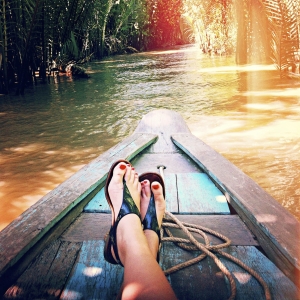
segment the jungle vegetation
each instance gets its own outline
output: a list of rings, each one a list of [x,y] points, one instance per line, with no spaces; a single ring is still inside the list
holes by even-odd
[[[65,70],[68,66],[82,63],[90,59],[100,59],[108,55],[148,50],[198,41],[204,53],[235,54],[237,63],[244,64],[261,62],[274,63],[282,73],[298,63],[300,7],[300,0],[107,0],[0,0],[0,93],[7,93],[12,90],[23,95],[25,87],[35,81],[37,72],[41,81],[46,82],[47,74],[53,69]]]

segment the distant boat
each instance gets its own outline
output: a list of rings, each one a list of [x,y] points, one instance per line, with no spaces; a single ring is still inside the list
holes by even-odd
[[[0,232],[0,289],[4,299],[113,299],[117,294],[122,281],[123,267],[108,264],[103,257],[104,236],[111,224],[110,210],[105,199],[103,189],[109,168],[114,161],[121,159],[129,160],[140,174],[146,171],[159,171],[156,166],[161,166],[160,171],[164,170],[167,210],[176,215],[179,220],[213,229],[228,237],[232,244],[224,251],[240,259],[257,272],[266,282],[270,290],[272,299],[299,299],[299,268],[300,240],[299,221],[293,216],[258,185],[239,169],[214,150],[192,134],[180,114],[173,111],[161,109],[152,111],[143,117],[133,134],[88,164],[40,200]],[[231,293],[228,281],[209,256],[196,264],[171,274],[168,278],[176,294],[179,299],[227,299]],[[233,275],[236,286],[236,299],[265,299],[264,290],[253,277],[230,261],[220,256],[222,262]],[[163,269],[167,269],[176,264],[195,257],[195,253],[180,249],[176,244],[166,242],[161,246],[160,263]],[[218,242],[218,238],[208,235],[211,244]],[[174,235],[183,236],[182,232],[173,228]],[[204,240],[198,235],[198,241]]]

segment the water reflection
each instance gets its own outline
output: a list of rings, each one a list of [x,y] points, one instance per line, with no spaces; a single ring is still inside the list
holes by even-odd
[[[180,112],[187,122],[193,133],[220,152],[256,181],[276,199],[299,218],[300,164],[298,160],[300,138],[298,133],[300,112],[299,82],[290,80],[282,80],[272,66],[251,66],[239,67],[235,66],[233,57],[209,57],[204,55],[194,47],[182,47],[178,49],[112,57],[100,62],[91,63],[88,67],[92,77],[87,80],[76,80],[63,76],[51,85],[39,85],[32,90],[27,91],[25,97],[0,97],[0,166],[1,170],[0,189],[0,229],[23,211],[85,164],[132,132],[140,119],[144,114],[156,108],[168,108]]]

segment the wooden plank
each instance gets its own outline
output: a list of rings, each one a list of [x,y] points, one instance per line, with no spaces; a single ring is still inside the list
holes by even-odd
[[[204,227],[210,229],[219,233],[225,236],[231,240],[231,245],[253,246],[257,246],[259,245],[257,241],[253,235],[241,220],[238,215],[176,215],[177,218],[182,222]],[[212,244],[221,244],[222,240],[207,233],[209,239]],[[186,235],[179,229],[171,229],[175,236],[186,238]],[[199,241],[203,242],[203,240],[198,234],[194,234]]]
[[[229,297],[230,287],[228,281],[209,256],[197,264],[179,271],[168,276],[168,278],[178,298],[191,300],[196,299],[226,299]],[[259,273],[269,286],[272,295],[272,299],[281,300],[287,299],[292,300],[299,299],[299,292],[293,282],[286,277],[278,268],[253,246],[230,246],[226,252],[242,260],[250,267]],[[250,299],[256,300],[265,299],[262,287],[250,276],[244,270],[220,256],[221,260],[230,271],[233,272],[237,287],[237,300]],[[177,264],[197,256],[196,253],[193,253],[179,249],[170,243],[166,243],[162,245],[161,266],[165,270]]]
[[[85,206],[84,211],[87,212],[93,212],[106,213],[110,213],[111,211],[111,210],[106,200],[105,195],[104,188],[102,188],[89,203]]]
[[[163,165],[167,168],[164,171],[165,174],[174,173],[196,173],[203,172],[188,156],[183,153],[147,153],[143,152],[138,155],[131,161],[139,175],[145,172],[158,172],[157,166]]]
[[[192,300],[197,299],[212,300],[210,299],[219,300],[228,299],[229,294],[228,293],[226,284],[223,275],[218,268],[210,258],[207,258],[199,263],[179,271],[168,276],[167,277],[178,299],[183,300]],[[178,264],[191,259],[197,256],[197,253],[182,250],[170,243],[163,243],[161,250],[160,260],[160,264],[163,270],[165,270]]]
[[[228,237],[231,241],[233,245],[252,245],[257,246],[258,244],[253,235],[237,215],[175,215],[180,221],[205,227],[218,232]],[[111,214],[89,213],[82,213],[77,219],[62,236],[60,240],[74,242],[82,242],[88,240],[103,240],[105,235],[110,228],[111,222]],[[175,229],[171,229],[176,236],[185,237],[184,233],[182,231]],[[207,235],[213,244],[220,243],[220,239]],[[203,240],[200,237],[199,240]]]
[[[164,109],[160,109],[151,112],[144,116],[136,128],[135,133],[150,133],[158,135],[158,141],[147,149],[147,152],[150,153],[154,152],[159,153],[178,152],[178,150],[173,144],[170,138],[171,133],[191,133],[188,127],[182,118],[179,113],[172,111]]]
[[[227,201],[224,195],[215,185],[209,178],[206,173],[186,173],[182,174],[177,174],[178,200],[179,202],[179,214],[228,214],[230,213]]]
[[[70,299],[74,300],[79,299],[115,299],[121,286],[123,278],[123,268],[118,265],[113,265],[106,262],[103,257],[104,241],[88,241],[83,243],[77,264],[75,265],[69,280],[60,298],[66,300]]]
[[[171,212],[173,213],[177,213],[179,212],[178,207],[178,203],[177,186],[176,175],[174,174],[167,174],[164,176],[165,180],[166,198],[165,197],[166,203],[166,210]]]
[[[300,245],[300,229],[299,222],[284,208],[244,173],[222,156],[200,140],[191,134],[174,134],[172,137],[175,144],[187,154],[203,169],[225,194],[229,202],[256,236],[267,255],[288,277],[296,283],[299,283],[300,273],[299,253]]]
[[[104,240],[105,234],[109,231],[111,224],[112,217],[111,214],[101,213],[82,213],[72,225],[66,231],[62,236],[61,239],[65,241],[77,242],[81,242],[89,240]]]
[[[260,275],[269,287],[271,294],[273,300],[296,300],[300,299],[300,295],[299,291],[292,281],[288,278],[268,259],[259,251],[254,247],[237,246],[239,247],[231,247],[225,251],[238,258]],[[225,259],[220,256],[221,260],[233,275],[235,279],[237,287],[237,299],[247,299],[252,300],[265,299],[263,289],[256,279],[248,274],[246,271],[230,261]]]
[[[3,298],[6,299],[43,299],[58,299],[66,282],[81,247],[81,243],[60,242],[58,239],[40,254],[19,278],[14,285],[7,290]]]
[[[15,264],[9,267],[1,278],[0,295],[4,294],[5,291],[9,288],[11,284],[15,282],[19,277],[26,269],[31,262],[45,249],[45,247],[60,237],[61,235],[72,222],[73,222],[83,209],[83,208],[90,200],[97,189],[90,194],[81,202],[68,213],[66,217],[62,219],[51,228],[22,258]]]
[[[118,159],[126,159],[130,160],[136,155],[156,140],[156,136],[151,134],[134,134],[129,137],[94,160],[55,189],[45,196],[14,221],[0,233],[0,280],[6,270],[12,266],[39,240],[60,220],[75,206],[98,186],[104,183],[110,166],[112,162]]]
[[[176,179],[175,174],[166,174],[165,178],[166,190],[166,204],[167,210],[172,211],[170,212],[178,213],[178,205],[177,194]],[[107,202],[105,197],[104,188],[99,191],[91,201],[85,206],[84,211],[85,212],[89,212],[108,213],[112,212]]]

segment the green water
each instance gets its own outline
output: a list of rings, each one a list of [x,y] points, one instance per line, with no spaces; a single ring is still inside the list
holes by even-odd
[[[170,50],[111,57],[105,60],[91,63],[87,66],[91,78],[76,80],[64,75],[57,79],[51,78],[51,84],[40,85],[27,89],[24,97],[0,96],[0,230],[40,198],[91,160],[133,132],[138,122],[145,113],[157,108],[167,108],[180,112],[193,133],[210,145],[239,167],[257,182],[279,202],[300,220],[300,164],[299,160],[300,138],[300,81],[281,80],[273,66],[252,66],[236,67],[233,57],[210,57],[203,54],[194,46],[186,46]]]

